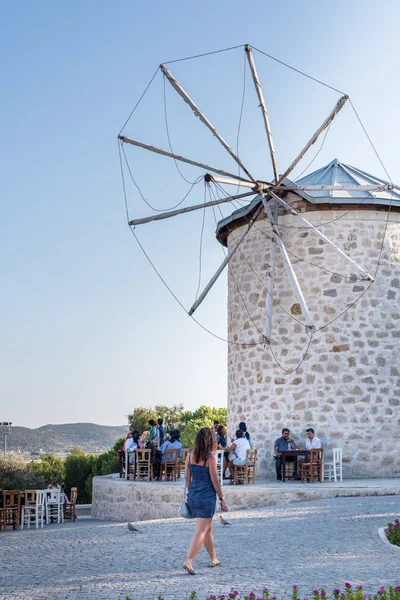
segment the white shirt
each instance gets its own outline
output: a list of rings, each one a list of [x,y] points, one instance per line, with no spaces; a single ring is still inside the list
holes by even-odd
[[[125,439],[124,448],[125,451],[133,450],[137,445],[134,441],[132,437]]]
[[[316,448],[322,448],[322,443],[320,439],[316,436],[315,435],[311,442],[307,437],[306,444],[306,449],[309,450]]]
[[[237,457],[241,460],[246,460],[246,453],[247,449],[250,449],[250,445],[247,439],[248,438],[239,438],[234,441],[235,446],[236,445],[235,451],[237,455]]]

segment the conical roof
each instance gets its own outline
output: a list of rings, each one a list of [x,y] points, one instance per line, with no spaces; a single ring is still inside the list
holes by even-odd
[[[395,185],[393,190],[383,190],[378,188],[387,184],[388,182],[367,173],[359,169],[343,163],[336,158],[327,165],[296,181],[296,185],[303,186],[313,185],[342,186],[346,185],[355,186],[376,185],[377,191],[352,190],[352,191],[335,190],[329,191],[295,191],[311,203],[327,203],[350,204],[359,203],[362,199],[364,204],[390,204],[400,206],[400,187]],[[288,185],[288,180],[284,182]]]
[[[395,185],[390,189],[382,189],[388,182],[367,173],[357,168],[342,163],[338,159],[334,159],[329,164],[294,182],[287,178],[282,185],[282,192],[286,186],[290,186],[290,192],[300,196],[312,204],[325,204],[354,205],[366,208],[372,205],[385,205],[400,208],[400,187]],[[225,245],[228,232],[236,221],[247,220],[261,202],[256,196],[250,204],[235,211],[229,216],[218,223],[216,234],[217,238]],[[352,191],[337,190],[299,190],[293,189],[293,185],[304,186],[356,186]],[[356,187],[375,185],[377,190],[366,191]]]

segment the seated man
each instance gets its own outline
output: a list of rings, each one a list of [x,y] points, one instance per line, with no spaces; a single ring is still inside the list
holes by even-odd
[[[322,448],[322,443],[320,439],[316,436],[313,428],[307,428],[306,431],[307,438],[308,438],[306,442],[306,449],[309,450],[316,448]]]
[[[281,452],[287,450],[294,449],[292,450],[298,449],[296,445],[290,438],[290,430],[287,428],[282,428],[282,436],[275,441],[274,445],[274,449],[276,464],[276,473],[277,481],[282,481],[282,459]]]
[[[179,450],[178,455],[180,459],[182,457],[183,449],[182,443],[180,441],[180,433],[178,429],[171,430],[170,439],[163,443],[160,449],[162,455],[161,462],[164,465],[165,455],[165,451],[171,449],[175,449]]]

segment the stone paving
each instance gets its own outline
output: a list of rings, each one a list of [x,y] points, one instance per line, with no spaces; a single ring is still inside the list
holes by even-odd
[[[0,533],[0,600],[52,600],[115,599],[150,600],[163,593],[167,600],[185,600],[191,590],[198,590],[201,600],[209,593],[221,594],[234,590],[260,592],[265,585],[280,598],[289,596],[292,584],[299,584],[301,597],[308,596],[312,590],[323,586],[329,591],[347,581],[363,585],[367,591],[376,591],[381,585],[400,584],[400,558],[397,548],[391,548],[379,538],[378,529],[400,514],[400,496],[329,499],[229,513],[227,517],[233,525],[225,528],[215,517],[215,536],[221,567],[210,569],[203,549],[195,564],[198,574],[192,578],[180,568],[194,529],[194,522],[176,518],[138,523],[141,533],[130,533],[125,523],[113,523],[87,519],[61,525],[50,525],[41,530]]]

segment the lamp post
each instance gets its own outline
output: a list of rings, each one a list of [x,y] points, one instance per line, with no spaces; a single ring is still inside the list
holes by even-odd
[[[0,422],[0,428],[3,432],[4,438],[4,456],[6,455],[7,445],[7,435],[10,435],[12,422]]]

